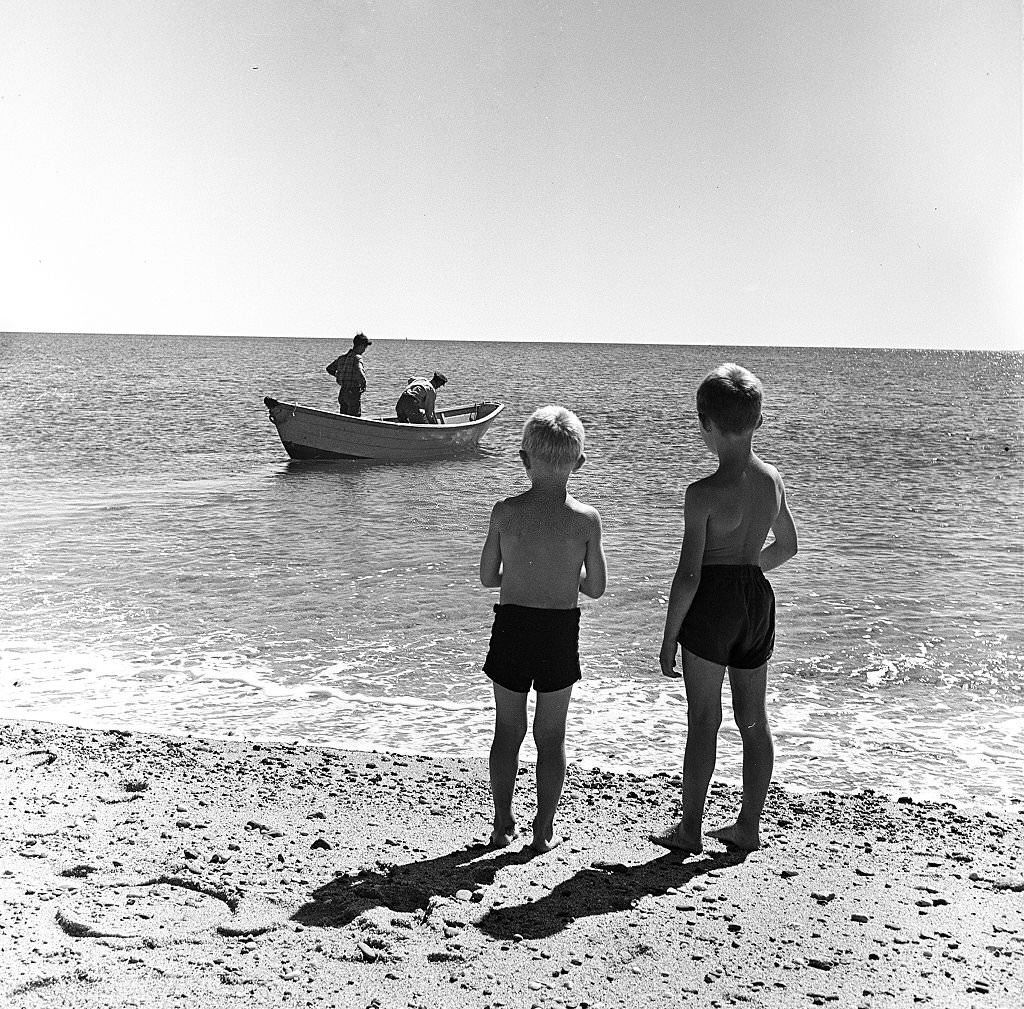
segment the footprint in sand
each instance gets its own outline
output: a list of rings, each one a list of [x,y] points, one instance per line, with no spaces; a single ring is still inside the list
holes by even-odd
[[[235,901],[215,891],[199,889],[185,880],[166,877],[160,879],[134,883],[124,882],[96,881],[85,885],[73,896],[61,902],[56,913],[56,921],[66,934],[77,937],[137,938],[170,942],[183,936],[215,929],[225,935],[256,935],[276,927],[287,917],[287,912],[265,900],[253,899]]]
[[[58,754],[51,750],[44,749],[40,750],[24,751],[15,754],[2,763],[13,770],[31,770],[43,767],[48,767],[58,759]]]
[[[62,901],[56,912],[57,923],[69,935],[77,937],[95,937],[165,939],[171,941],[192,933],[211,930],[231,913],[224,900],[166,882],[158,882],[151,884],[97,882],[83,887],[74,896]]]

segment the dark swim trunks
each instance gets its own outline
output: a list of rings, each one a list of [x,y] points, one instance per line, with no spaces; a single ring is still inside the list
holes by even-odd
[[[554,692],[569,686],[581,678],[578,644],[580,617],[580,609],[547,609],[508,604],[494,605],[495,618],[493,623],[488,653],[483,668],[488,677],[501,686],[518,693],[527,693],[532,685],[538,693]]]
[[[684,620],[679,637],[680,644],[694,655],[720,665],[738,669],[754,669],[767,662],[773,653],[775,637],[775,598],[771,586],[757,565],[710,565],[702,568],[700,581],[696,595]]]

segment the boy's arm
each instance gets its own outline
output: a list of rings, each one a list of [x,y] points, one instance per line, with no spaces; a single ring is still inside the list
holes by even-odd
[[[684,533],[679,562],[673,580],[670,593],[664,635],[660,655],[661,674],[676,679],[681,676],[675,669],[679,633],[699,585],[706,537],[707,511],[700,499],[701,495],[691,486],[687,488],[684,504]]]
[[[500,541],[497,518],[498,505],[495,505],[491,514],[488,531],[482,550],[480,561],[480,581],[486,587],[492,588],[501,586],[501,564]]]
[[[583,567],[584,572],[580,578],[579,589],[587,596],[596,599],[603,595],[607,584],[607,570],[602,541],[602,528],[599,514],[595,510],[592,533],[587,543]]]
[[[771,527],[774,537],[773,542],[761,550],[759,557],[759,565],[764,572],[778,567],[797,553],[798,549],[797,534],[795,523],[787,505],[784,488],[780,478],[781,496],[780,510]]]

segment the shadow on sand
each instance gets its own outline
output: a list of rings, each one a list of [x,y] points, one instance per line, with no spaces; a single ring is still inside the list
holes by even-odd
[[[462,889],[476,896],[483,887],[492,884],[498,871],[505,866],[526,864],[538,855],[529,847],[497,850],[480,844],[463,846],[448,854],[430,859],[341,875],[315,890],[310,900],[293,913],[292,920],[313,927],[343,927],[373,908],[385,908],[397,913],[426,912],[434,896],[454,897]],[[670,852],[649,862],[633,866],[599,861],[573,875],[537,899],[516,905],[491,907],[476,925],[482,932],[497,939],[549,937],[580,918],[628,910],[646,895],[663,895],[671,888],[677,888],[706,873],[743,863],[746,853],[732,852],[709,855],[686,862],[676,853]]]
[[[399,913],[426,911],[433,896],[453,896],[461,890],[473,891],[492,883],[498,870],[507,865],[525,864],[537,855],[532,849],[494,849],[482,844],[464,845],[448,854],[423,861],[399,864],[387,868],[369,869],[339,876],[315,890],[310,899],[291,916],[293,920],[309,926],[324,927],[343,927],[371,908],[386,908]]]
[[[518,905],[491,908],[477,925],[483,932],[495,938],[508,939],[518,935],[524,938],[542,938],[555,934],[579,918],[628,910],[646,895],[663,895],[668,889],[683,886],[696,877],[711,871],[737,865],[745,861],[746,853],[734,852],[706,856],[697,861],[683,861],[678,854],[671,852],[649,862],[634,866],[597,862],[564,881],[539,899]]]

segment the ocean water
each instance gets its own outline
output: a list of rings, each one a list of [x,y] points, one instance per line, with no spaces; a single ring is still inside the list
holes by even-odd
[[[587,427],[587,460],[571,489],[603,513],[610,578],[604,598],[581,601],[584,680],[575,691],[569,718],[569,758],[593,766],[679,772],[686,734],[682,683],[660,677],[657,660],[666,600],[681,540],[683,488],[714,466],[696,431],[692,393],[702,376],[725,359],[756,370],[766,385],[765,421],[755,448],[781,469],[800,534],[800,555],[770,576],[778,598],[778,645],[769,672],[769,702],[777,746],[776,780],[791,787],[882,791],[992,806],[1024,793],[1024,461],[1024,355],[870,350],[375,341],[365,358],[370,383],[364,413],[390,412],[407,375],[441,369],[450,377],[439,404],[494,398],[508,405],[477,451],[456,458],[416,464],[290,462],[265,411],[264,395],[334,410],[336,386],[323,369],[350,341],[177,337],[0,335],[0,715],[97,726],[292,740],[391,751],[485,754],[491,730],[490,685],[481,672],[496,593],[479,586],[476,567],[492,503],[526,486],[517,453],[521,425],[535,406],[556,401],[577,411]],[[728,689],[717,773],[738,781],[741,745],[728,716]]]

